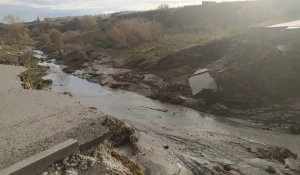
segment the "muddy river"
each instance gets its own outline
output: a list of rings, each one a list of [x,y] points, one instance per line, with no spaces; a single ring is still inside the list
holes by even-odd
[[[214,140],[228,142],[230,141],[243,140],[243,142],[251,143],[268,144],[287,147],[295,153],[300,154],[300,137],[296,135],[291,135],[287,133],[257,129],[257,128],[248,125],[247,122],[241,122],[227,118],[218,117],[209,114],[201,113],[192,109],[180,106],[167,104],[152,100],[136,93],[122,90],[113,90],[108,87],[103,87],[98,84],[90,82],[73,75],[64,73],[62,70],[63,66],[55,64],[55,59],[50,62],[42,62],[38,64],[50,67],[50,73],[43,79],[51,79],[54,83],[49,87],[54,92],[68,92],[72,93],[75,100],[80,104],[91,107],[96,107],[102,112],[120,119],[132,126],[138,131],[146,134],[151,133],[151,138],[157,135],[161,138],[166,133],[170,136],[176,136],[176,138],[187,139],[191,140],[196,138],[205,140],[213,143]],[[209,155],[209,153],[204,151],[207,159],[217,163],[222,155]],[[47,57],[40,51],[35,51],[35,56],[39,58]],[[254,159],[247,158],[247,164],[253,164],[250,162],[260,162]],[[236,150],[231,150],[226,144],[224,147],[228,153]],[[156,166],[147,164],[154,169],[160,169]],[[166,112],[157,111],[152,109],[168,110]],[[165,142],[170,143],[166,138],[161,140]],[[185,154],[191,153],[191,151],[184,151]],[[245,169],[244,174],[248,174]],[[194,139],[193,143],[196,143]],[[177,149],[182,150],[182,148]]]

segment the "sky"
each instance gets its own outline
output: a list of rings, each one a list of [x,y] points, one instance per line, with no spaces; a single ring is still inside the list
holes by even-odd
[[[20,17],[25,21],[31,21],[37,19],[39,16],[41,20],[45,17],[55,17],[70,16],[91,15],[104,14],[116,12],[120,11],[137,10],[149,10],[154,9],[161,4],[167,4],[171,7],[177,7],[186,5],[190,5],[201,4],[201,0],[0,0],[0,20],[2,20],[5,15],[12,14]]]

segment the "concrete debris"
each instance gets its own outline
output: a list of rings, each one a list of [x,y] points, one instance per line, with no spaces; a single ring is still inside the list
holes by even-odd
[[[194,95],[198,94],[201,90],[206,89],[218,89],[216,84],[214,80],[208,72],[208,69],[201,69],[197,71],[196,71],[190,79],[189,78],[189,83],[192,90],[193,94]]]
[[[75,155],[67,157],[59,162],[50,166],[46,171],[41,174],[42,175],[77,175],[82,171],[87,171],[90,167],[94,167],[97,163],[97,159],[91,157],[78,154],[79,155]]]

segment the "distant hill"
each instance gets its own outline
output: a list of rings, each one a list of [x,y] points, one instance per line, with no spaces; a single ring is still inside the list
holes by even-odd
[[[233,26],[237,25],[242,26],[247,26],[273,19],[282,17],[293,18],[297,18],[300,10],[300,1],[269,0],[262,0],[260,1],[249,1],[231,2],[213,3],[209,3],[206,5],[201,5],[187,6],[179,8],[173,8],[160,10],[156,10],[132,13],[128,14],[121,14],[117,15],[117,19],[133,18],[140,17],[145,18],[151,20],[156,20],[161,22],[165,28],[169,28],[173,27],[178,28],[182,28],[188,30],[209,29],[214,28],[220,26]]]

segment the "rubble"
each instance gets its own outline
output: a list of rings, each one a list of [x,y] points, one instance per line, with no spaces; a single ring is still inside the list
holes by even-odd
[[[74,155],[67,157],[64,159],[52,165],[44,172],[40,175],[77,175],[82,171],[86,171],[91,167],[95,166],[100,161],[95,158],[78,154],[76,155]]]

